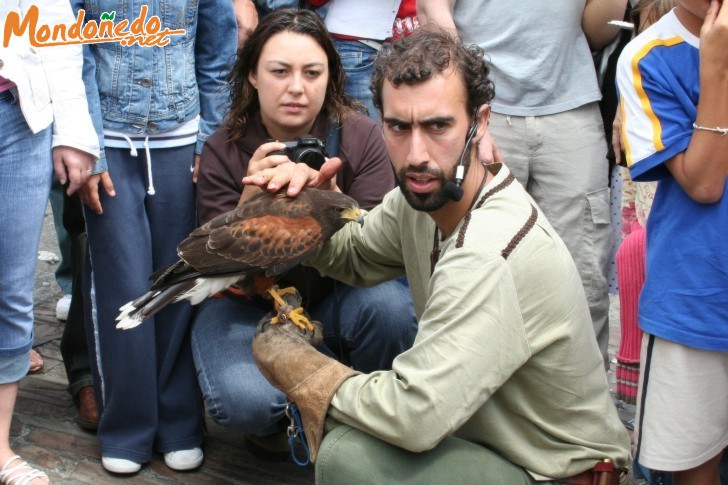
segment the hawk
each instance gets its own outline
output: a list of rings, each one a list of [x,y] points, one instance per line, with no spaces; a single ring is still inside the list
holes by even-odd
[[[172,303],[188,299],[194,306],[208,297],[233,286],[246,295],[270,294],[278,315],[272,323],[289,319],[301,328],[311,330],[312,326],[300,307],[294,309],[288,302],[301,300],[285,299],[286,295],[297,294],[295,288],[278,289],[275,284],[276,278],[303,261],[349,221],[363,222],[362,212],[354,199],[342,193],[306,188],[295,199],[281,193],[275,194],[264,192],[245,201],[233,210],[219,215],[195,230],[177,246],[179,261],[154,272],[150,278],[153,282],[150,291],[120,308],[117,328],[124,329],[134,328],[147,318]]]

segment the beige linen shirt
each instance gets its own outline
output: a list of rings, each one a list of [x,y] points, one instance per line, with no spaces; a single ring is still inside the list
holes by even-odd
[[[495,177],[476,198],[483,200],[447,239],[439,243],[441,254],[431,275],[431,256],[436,226],[426,213],[414,211],[396,188],[368,215],[362,228],[350,223],[333,238],[313,260],[308,260],[323,273],[353,285],[368,286],[407,273],[420,327],[413,347],[396,358],[392,370],[356,376],[345,381],[332,400],[328,415],[394,445],[416,452],[431,449],[450,434],[491,448],[540,479],[569,477],[593,467],[596,462],[609,457],[617,467],[626,467],[630,462],[628,437],[608,393],[608,386],[579,275],[566,247],[520,185],[503,165],[490,165]]]

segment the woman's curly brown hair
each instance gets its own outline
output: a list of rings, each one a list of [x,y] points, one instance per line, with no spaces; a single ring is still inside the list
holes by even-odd
[[[385,79],[396,87],[403,83],[407,85],[418,84],[446,71],[451,66],[462,75],[468,95],[468,112],[472,114],[482,105],[490,103],[495,93],[494,86],[488,77],[489,69],[483,57],[485,52],[476,45],[466,47],[450,32],[440,27],[428,25],[417,29],[411,35],[386,44],[375,58],[370,89],[373,94],[373,103],[382,112],[382,89]]]
[[[228,77],[230,93],[230,106],[225,122],[230,131],[230,138],[233,142],[244,136],[247,125],[260,108],[257,92],[248,79],[250,73],[256,70],[264,46],[271,37],[282,32],[289,32],[309,36],[319,44],[326,54],[328,59],[329,77],[322,111],[329,115],[329,121],[340,124],[352,109],[363,110],[365,106],[344,94],[346,75],[338,53],[324,23],[318,14],[310,10],[280,9],[266,15],[252,33],[238,52],[236,62]]]

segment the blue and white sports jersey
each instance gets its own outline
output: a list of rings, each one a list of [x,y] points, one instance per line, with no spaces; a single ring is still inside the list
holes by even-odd
[[[696,118],[699,93],[699,39],[688,31],[671,11],[627,45],[620,57],[617,70],[617,80],[620,93],[620,108],[623,126],[622,132],[630,173],[635,180],[659,180],[668,175],[667,169],[661,164],[687,148],[693,131],[692,124]]]
[[[642,329],[654,335],[692,347],[709,350],[728,351],[728,183],[721,201],[713,204],[701,204],[693,200],[672,176],[664,163],[687,149],[692,136],[699,98],[699,38],[687,31],[672,10],[626,46],[620,57],[617,69],[617,80],[622,118],[622,138],[632,179],[639,181],[660,180],[647,224],[647,267],[646,282],[639,299],[639,324]]]

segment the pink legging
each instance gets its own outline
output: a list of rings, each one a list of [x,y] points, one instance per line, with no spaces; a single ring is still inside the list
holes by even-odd
[[[639,377],[639,368],[641,341],[642,333],[638,325],[638,303],[639,295],[645,280],[645,262],[646,230],[635,221],[631,232],[623,241],[616,255],[617,272],[620,303],[621,338],[617,356],[617,398],[629,404],[635,404]]]

